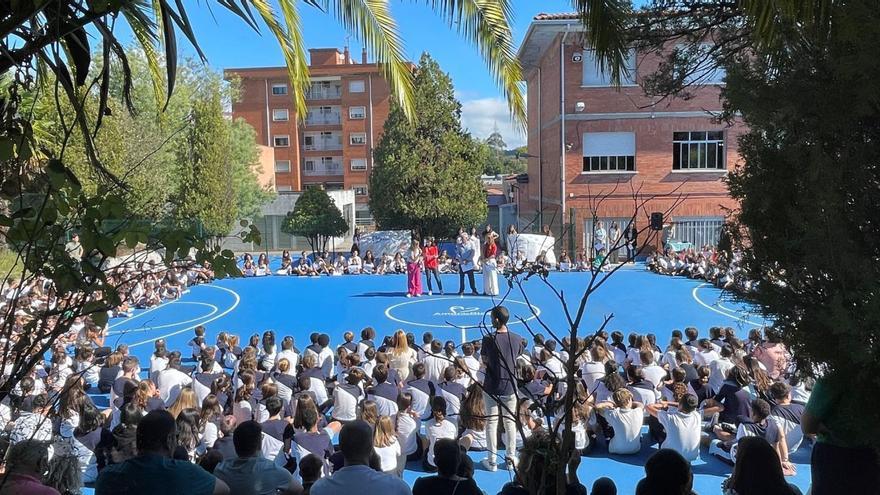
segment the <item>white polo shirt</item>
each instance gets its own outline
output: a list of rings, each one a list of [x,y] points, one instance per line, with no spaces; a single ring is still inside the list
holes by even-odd
[[[667,437],[660,447],[673,450],[679,453],[689,462],[699,458],[701,434],[701,418],[698,411],[693,411],[689,413],[678,411],[673,412],[661,410],[656,417],[666,430]]]

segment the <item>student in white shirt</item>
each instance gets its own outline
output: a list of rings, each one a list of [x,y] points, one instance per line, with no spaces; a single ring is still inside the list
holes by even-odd
[[[398,464],[401,453],[401,447],[400,443],[397,439],[394,423],[389,416],[381,416],[377,423],[374,436],[374,449],[380,460],[380,470],[388,474],[396,474],[398,470]]]
[[[683,456],[689,462],[699,458],[701,434],[701,416],[697,408],[698,404],[696,396],[686,393],[678,403],[665,401],[645,406],[651,417],[648,421],[653,438],[661,444],[661,448],[674,450]]]
[[[166,369],[159,372],[156,381],[160,396],[165,402],[167,407],[174,403],[181,389],[192,385],[192,378],[187,374],[179,370],[180,362],[180,353],[176,351],[171,353]]]
[[[729,372],[735,365],[732,360],[733,351],[732,347],[728,345],[724,345],[721,349],[720,357],[712,362],[708,363],[710,369],[709,386],[714,393],[718,393]]]
[[[699,347],[697,351],[694,355],[694,363],[699,366],[708,366],[712,362],[719,359],[721,357],[714,349],[711,342],[707,339],[701,339],[699,342]]]
[[[667,376],[666,370],[657,364],[654,359],[655,357],[654,353],[648,350],[642,349],[639,354],[643,375],[645,380],[653,384],[655,388],[659,388]]]
[[[430,352],[425,354],[423,361],[425,366],[426,373],[425,378],[429,381],[438,384],[443,380],[443,372],[451,363],[450,359],[446,358],[443,354],[442,343],[435,339],[430,343]]]
[[[644,420],[644,412],[642,404],[633,401],[633,395],[626,389],[619,389],[612,394],[613,402],[602,402],[596,405],[595,409],[604,417],[615,433],[609,444],[609,453],[616,454],[637,454],[641,448],[640,435]]]
[[[437,469],[434,463],[434,446],[439,439],[444,438],[455,440],[458,435],[458,429],[453,423],[446,419],[446,400],[440,396],[435,396],[431,402],[432,417],[425,426],[428,443],[428,450],[425,458],[424,467],[428,472],[436,472]]]
[[[399,466],[398,475],[402,473],[402,468],[407,461],[421,460],[423,453],[423,448],[419,436],[420,421],[411,408],[412,398],[410,392],[401,392],[397,398],[398,412],[395,416],[395,429],[397,438],[401,448],[401,457],[404,458],[398,465]]]

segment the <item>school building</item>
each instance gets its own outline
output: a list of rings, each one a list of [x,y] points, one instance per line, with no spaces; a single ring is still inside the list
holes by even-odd
[[[562,233],[566,249],[592,245],[593,214],[608,227],[612,221],[625,226],[637,210],[637,228],[646,228],[650,212],[667,212],[663,236],[654,244],[658,248],[665,240],[691,243],[696,246],[716,243],[726,210],[735,206],[722,179],[738,163],[737,138],[746,128],[741,124],[730,126],[715,120],[722,106],[719,96],[724,71],[697,74],[703,81],[702,86],[693,88],[690,100],[647,97],[640,85],[643,77],[655,71],[662,57],[655,54],[633,52],[628,61],[628,74],[621,77],[621,87],[612,87],[608,73],[598,71],[593,54],[583,46],[583,27],[576,14],[538,14],[531,24],[518,51],[528,92],[528,181],[517,185],[519,225],[548,225],[557,237]]]

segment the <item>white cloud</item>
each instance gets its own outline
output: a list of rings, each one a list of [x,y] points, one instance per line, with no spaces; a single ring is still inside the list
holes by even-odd
[[[521,146],[526,145],[526,137],[524,133],[518,130],[511,117],[506,101],[499,98],[476,98],[462,101],[462,125],[474,138],[484,139],[488,137],[496,127],[510,149]]]

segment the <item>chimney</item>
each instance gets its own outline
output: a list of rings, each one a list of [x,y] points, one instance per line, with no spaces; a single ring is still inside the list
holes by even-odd
[[[365,47],[363,47],[362,50],[362,64],[367,64],[367,52]]]
[[[350,64],[350,56],[349,47],[346,45],[344,48],[344,64]]]

